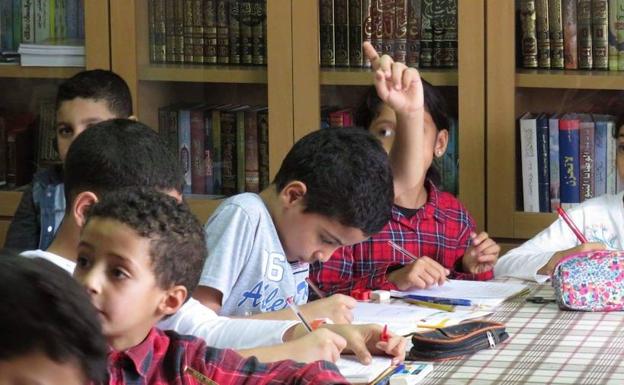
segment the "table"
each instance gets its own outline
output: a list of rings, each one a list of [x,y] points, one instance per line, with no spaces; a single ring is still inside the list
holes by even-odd
[[[426,385],[445,384],[480,385],[503,384],[515,385],[522,384],[624,384],[624,312],[600,313],[561,311],[555,303],[537,304],[528,302],[524,297],[508,301],[501,305],[489,319],[506,324],[506,329],[510,336],[508,340],[494,349],[485,350],[461,360],[434,363],[434,370],[420,384]],[[553,290],[548,283],[544,285],[529,283],[533,290],[532,295],[554,298]]]

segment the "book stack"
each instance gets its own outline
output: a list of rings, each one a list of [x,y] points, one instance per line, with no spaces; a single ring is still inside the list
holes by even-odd
[[[69,39],[49,39],[39,43],[21,43],[18,52],[20,54],[22,66],[37,66],[60,67],[85,67],[85,53],[83,40]]]
[[[565,114],[545,114],[525,113],[519,120],[521,161],[522,165],[522,207],[525,212],[555,212],[558,206],[568,209],[588,199],[605,194],[615,194],[624,187],[617,176],[616,161],[617,143],[615,137],[615,118],[609,115],[569,113]]]
[[[369,67],[370,63],[362,56],[362,41],[370,41],[379,54],[389,54],[395,61],[404,63],[411,67],[422,68],[449,68],[457,66],[457,41],[458,37],[457,16],[457,0],[319,0],[320,28],[320,43],[321,65],[327,67]]]
[[[522,67],[527,68],[576,69],[587,70],[624,70],[624,0],[520,0],[520,38]]]

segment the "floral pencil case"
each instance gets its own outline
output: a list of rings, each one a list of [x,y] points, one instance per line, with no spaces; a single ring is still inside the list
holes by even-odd
[[[459,358],[463,356],[471,354],[484,349],[493,348],[508,338],[508,335],[503,324],[489,321],[472,321],[430,331],[421,333],[417,332],[412,334],[412,340],[413,346],[408,355],[407,360],[441,360]]]
[[[624,251],[592,251],[574,254],[563,258],[556,266],[552,275],[552,283],[555,293],[555,297],[560,308],[567,310],[590,311],[617,311],[624,310]]]

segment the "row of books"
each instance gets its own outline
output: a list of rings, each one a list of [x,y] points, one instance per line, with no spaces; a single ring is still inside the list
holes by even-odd
[[[1,0],[0,5],[0,50],[4,55],[8,52],[15,53],[22,43],[40,43],[50,40],[56,40],[75,39],[84,40],[84,0]]]
[[[175,104],[159,108],[159,132],[173,153],[178,155],[184,175],[185,182],[184,193],[191,194],[231,195],[241,192],[258,192],[269,185],[268,150],[268,110],[265,106],[228,105],[211,105],[199,104]]]
[[[266,0],[149,0],[149,42],[150,62],[155,63],[183,63],[239,65],[266,65]]]
[[[362,41],[370,41],[378,52],[392,56],[395,60],[412,67],[457,67],[457,41],[458,37],[457,18],[457,0],[319,0],[320,26],[320,43],[321,65],[331,67],[367,67],[371,65],[362,55]]]
[[[520,0],[520,18],[521,34],[520,39],[522,64],[523,68],[537,68],[599,70],[624,70],[624,0]]]
[[[19,113],[15,112],[1,111],[0,114],[0,187],[14,188],[31,182],[35,167],[34,156],[36,127],[36,115],[29,113]]]
[[[564,114],[538,114],[527,112],[519,118],[520,150],[522,173],[522,188],[523,208],[524,212],[553,212],[560,206],[568,208],[584,201],[608,193],[613,195],[623,187],[617,175],[616,162],[617,143],[615,137],[615,118],[610,115],[568,113]]]
[[[433,165],[439,173],[440,181],[439,188],[456,196],[459,192],[458,185],[459,179],[458,132],[457,123],[455,119],[451,119],[451,127],[448,128],[449,134],[449,140],[446,151],[443,156],[434,158]],[[328,128],[351,127],[355,126],[354,113],[354,108],[343,108],[327,106],[321,107],[321,128]]]

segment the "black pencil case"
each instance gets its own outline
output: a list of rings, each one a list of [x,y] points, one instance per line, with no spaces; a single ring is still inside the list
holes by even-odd
[[[503,324],[489,321],[473,321],[425,332],[417,332],[412,334],[412,340],[413,346],[408,355],[407,360],[440,360],[457,358],[477,352],[477,351],[489,348],[493,348],[505,340],[509,337]]]

